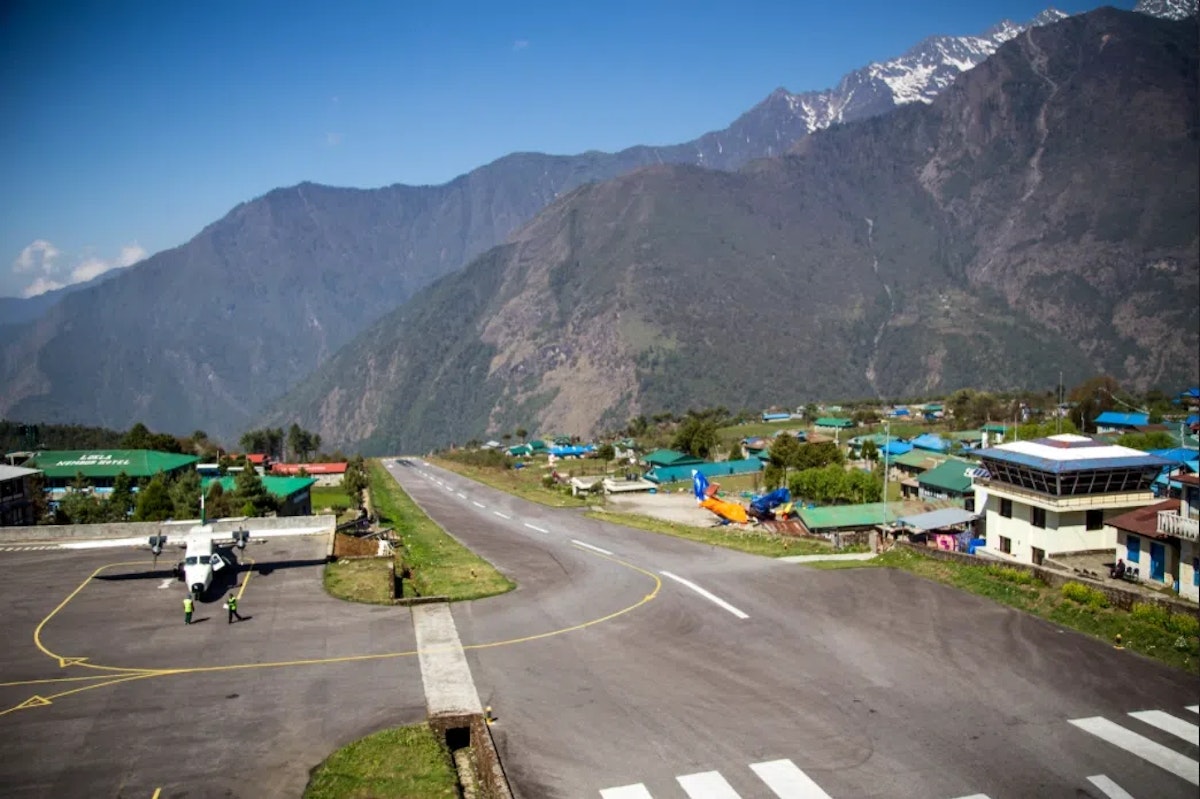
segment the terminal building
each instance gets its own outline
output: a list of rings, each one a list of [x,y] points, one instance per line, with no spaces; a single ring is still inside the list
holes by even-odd
[[[0,465],[0,527],[31,525],[35,523],[34,512],[30,482],[30,477],[38,473],[36,469],[5,465]]]
[[[1151,485],[1168,460],[1130,448],[1099,442],[1087,437],[1067,434],[1027,441],[1016,441],[979,451],[980,466],[974,474],[975,510],[984,516],[988,553],[1039,566],[1047,556],[1078,552],[1115,551],[1117,534],[1106,522],[1128,512],[1155,503]]]

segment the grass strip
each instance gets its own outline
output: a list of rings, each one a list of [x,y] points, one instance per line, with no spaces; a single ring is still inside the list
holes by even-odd
[[[1130,612],[1109,606],[1102,592],[1080,583],[1069,583],[1060,590],[1047,586],[1030,573],[990,563],[966,564],[939,559],[904,549],[894,549],[870,561],[818,562],[803,565],[823,569],[864,568],[896,568],[982,596],[1111,643],[1120,635],[1124,647],[1174,667],[1195,673],[1200,664],[1200,627],[1195,616],[1184,613],[1169,614],[1154,605],[1137,603]]]
[[[426,458],[433,464],[499,490],[539,504],[551,507],[585,507],[598,501],[572,496],[569,492],[557,487],[546,487],[541,479],[550,472],[537,466],[537,461],[531,461],[533,465],[520,469],[499,469],[489,466],[479,466],[450,458]],[[597,474],[601,467],[597,464]]]
[[[391,583],[393,576],[390,562],[383,558],[368,558],[352,560],[340,560],[329,563],[324,570],[323,581],[325,589],[330,595],[343,600],[374,604],[392,604]]]
[[[336,751],[314,770],[303,794],[304,799],[448,799],[458,796],[457,777],[448,748],[425,722],[417,725],[386,730],[363,738]]]
[[[781,535],[754,528],[745,529],[731,526],[709,527],[696,527],[634,514],[593,511],[585,514],[590,518],[707,544],[770,557],[797,555],[835,554],[833,546],[824,542]]]
[[[515,584],[485,561],[448,534],[427,516],[388,473],[378,460],[373,459],[368,462],[368,473],[373,507],[381,525],[393,527],[397,535],[396,569],[398,574],[405,575],[401,582],[402,597],[443,596],[453,601],[473,599],[504,593],[514,588]]]
[[[348,494],[339,486],[325,486],[315,485],[310,488],[312,509],[316,512],[329,508],[339,514],[352,506],[352,502]]]

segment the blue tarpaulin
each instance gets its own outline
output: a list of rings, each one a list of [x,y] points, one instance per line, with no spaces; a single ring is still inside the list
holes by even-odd
[[[918,436],[911,441],[912,447],[942,453],[950,451],[950,443],[939,436],[930,433],[926,433]]]

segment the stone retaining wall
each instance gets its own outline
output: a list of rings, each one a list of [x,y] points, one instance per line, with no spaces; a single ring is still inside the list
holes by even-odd
[[[1171,613],[1184,613],[1200,618],[1200,607],[1174,597],[1149,595],[1114,584],[1089,578],[1079,574],[1067,573],[1030,564],[984,559],[968,554],[935,549],[898,540],[894,545],[898,548],[910,550],[929,557],[977,566],[996,566],[1010,568],[1030,574],[1046,585],[1057,590],[1070,581],[1086,585],[1104,594],[1110,605],[1129,611],[1136,602],[1161,607]]]

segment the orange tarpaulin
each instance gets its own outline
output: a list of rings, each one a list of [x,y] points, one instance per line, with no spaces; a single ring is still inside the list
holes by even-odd
[[[734,522],[743,524],[748,523],[749,519],[747,512],[742,505],[721,500],[714,497],[708,497],[698,504],[704,508],[724,519]]]

